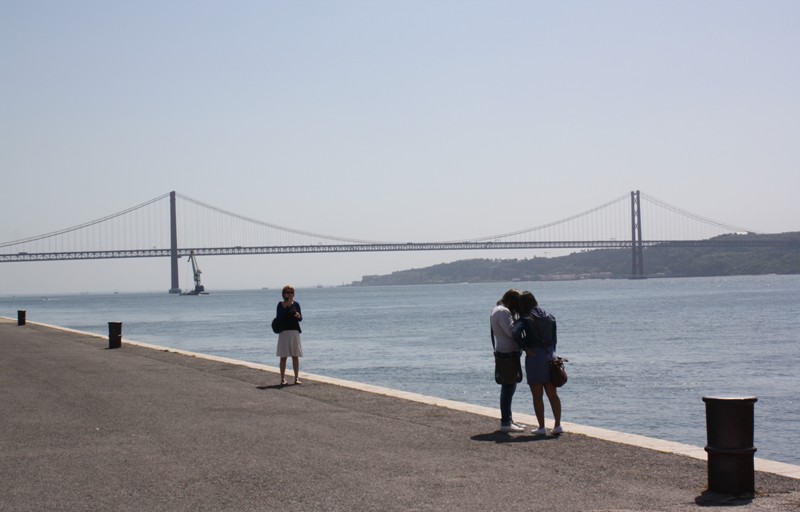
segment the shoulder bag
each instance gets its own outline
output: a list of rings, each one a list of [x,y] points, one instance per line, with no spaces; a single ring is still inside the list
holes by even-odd
[[[495,379],[496,383],[501,385],[521,383],[523,377],[520,360],[521,352],[504,353],[494,350],[495,366]],[[494,333],[492,329],[491,336],[493,348],[495,347]]]
[[[553,386],[560,387],[567,383],[568,378],[564,363],[569,360],[559,357],[549,360],[550,370],[550,381]]]

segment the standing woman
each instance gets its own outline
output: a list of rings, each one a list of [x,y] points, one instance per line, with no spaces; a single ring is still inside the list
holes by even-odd
[[[299,324],[302,320],[302,316],[300,304],[294,300],[295,289],[287,284],[282,291],[283,302],[278,302],[276,316],[282,331],[279,333],[276,354],[280,359],[280,367],[281,385],[286,385],[285,373],[288,356],[292,358],[294,377],[294,384],[301,384],[299,377],[299,357],[303,357],[303,352],[300,334],[302,332]]]
[[[554,416],[554,427],[550,433],[558,435],[564,431],[561,425],[561,403],[556,388],[550,381],[550,372],[549,361],[555,357],[555,349],[557,341],[555,321],[548,322],[546,318],[548,314],[544,309],[540,308],[534,295],[529,291],[525,291],[520,294],[517,303],[519,318],[513,325],[512,334],[515,340],[526,353],[525,362],[526,377],[532,393],[534,409],[539,427],[531,432],[535,435],[546,435],[543,394],[546,393]]]
[[[513,317],[511,312],[517,309],[517,302],[520,292],[514,288],[507,290],[490,314],[490,326],[495,352],[507,354],[518,359],[521,355],[519,348],[512,335]],[[516,388],[516,383],[501,385],[500,400],[501,423],[500,432],[525,432],[525,426],[514,423],[512,415],[512,401]]]

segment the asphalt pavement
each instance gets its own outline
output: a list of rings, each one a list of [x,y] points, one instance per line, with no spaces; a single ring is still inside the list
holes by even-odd
[[[499,433],[497,418],[330,383],[307,376],[301,385],[280,386],[273,370],[133,345],[123,339],[122,348],[110,349],[103,338],[32,323],[19,327],[14,320],[0,319],[0,511],[158,511],[162,510],[309,511],[682,511],[724,506],[737,510],[800,510],[800,479],[757,470],[755,495],[733,496],[707,492],[707,462],[696,458],[598,438],[573,430],[559,436]]]

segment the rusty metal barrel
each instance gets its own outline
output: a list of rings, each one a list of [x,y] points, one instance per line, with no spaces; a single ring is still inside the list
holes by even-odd
[[[108,335],[109,343],[109,349],[121,348],[122,330],[122,322],[108,322],[109,332],[109,337]]]
[[[754,455],[756,451],[754,444],[754,407],[757,397],[703,397],[706,410],[707,444],[705,450],[708,454],[708,487],[710,491],[729,494],[755,493],[754,470]]]

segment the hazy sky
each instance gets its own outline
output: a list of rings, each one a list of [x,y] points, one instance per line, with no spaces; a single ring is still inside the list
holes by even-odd
[[[79,1],[0,0],[0,166],[2,170],[0,242],[49,232],[99,218],[172,191],[257,219],[303,230],[360,239],[407,241],[469,238],[524,229],[585,211],[636,189],[706,217],[763,232],[800,231],[800,30],[800,1],[470,1],[266,1]],[[362,276],[472,257],[531,257],[533,253],[500,254],[487,251],[276,256],[207,257],[200,263],[209,289],[348,283]],[[0,263],[0,294],[169,289],[169,261],[157,259],[43,263]],[[182,287],[192,285],[182,268]]]

